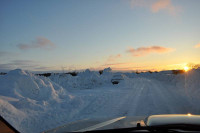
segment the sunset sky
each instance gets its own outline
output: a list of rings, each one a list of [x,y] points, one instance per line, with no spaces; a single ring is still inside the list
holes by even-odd
[[[23,0],[0,0],[0,71],[6,71],[18,68],[34,71],[69,70],[75,70],[88,69],[97,70],[110,67],[114,70],[158,70],[181,69],[189,63],[200,64],[200,0],[57,0],[35,0],[31,1]]]

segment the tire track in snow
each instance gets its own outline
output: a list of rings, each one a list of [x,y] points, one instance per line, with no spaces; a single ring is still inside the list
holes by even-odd
[[[129,116],[146,116],[154,114],[159,114],[182,113],[188,113],[189,108],[191,104],[187,100],[184,96],[180,95],[177,90],[173,90],[172,86],[169,85],[156,80],[157,79],[138,78],[134,78],[136,79],[131,79],[129,86],[123,86],[123,84],[111,88],[103,89],[102,88],[91,90],[85,90],[84,97],[90,96],[90,98],[83,98],[82,101],[86,100],[86,105],[71,119],[98,118],[112,117]]]
[[[158,80],[153,80],[147,79],[146,82],[146,88],[144,88],[140,96],[139,101],[142,104],[138,104],[137,108],[136,109],[137,111],[132,114],[135,115],[145,115],[160,114],[179,113],[188,113],[189,108],[187,107],[190,105],[186,99],[184,98],[174,90],[175,91],[169,90],[171,89],[168,84],[167,86],[166,84],[164,85],[157,81]],[[186,105],[188,106],[185,106]]]

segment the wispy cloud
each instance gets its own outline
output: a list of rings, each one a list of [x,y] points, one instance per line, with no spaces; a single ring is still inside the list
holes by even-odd
[[[0,51],[0,61],[3,62],[7,61],[8,60],[16,58],[19,54],[17,53],[10,52],[4,51]]]
[[[35,61],[31,60],[13,60],[7,63],[0,64],[0,71],[7,71],[19,68],[27,70],[47,70],[51,68],[49,67],[42,66],[41,67],[40,62]]]
[[[51,67],[39,66],[41,67],[36,67],[33,69],[38,70],[51,70],[53,68]]]
[[[17,56],[19,54],[10,52],[4,51],[0,51],[0,57],[9,56]]]
[[[151,8],[152,12],[156,13],[157,12],[162,11],[160,10],[165,10],[169,13],[173,15],[175,15],[180,11],[179,7],[175,7],[171,2],[171,0],[158,0],[158,1],[152,4]]]
[[[29,66],[33,67],[37,67],[39,63],[39,62],[31,60],[13,60],[9,63],[12,65],[19,66],[23,67],[21,66],[28,66],[29,68]]]
[[[196,48],[200,48],[200,43],[194,46]]]
[[[0,52],[0,57],[9,55],[9,52],[1,51]]]
[[[55,44],[53,43],[49,40],[43,37],[39,37],[35,39],[35,40],[28,44],[24,43],[21,43],[17,45],[18,48],[22,50],[35,49],[36,48],[51,49],[55,47]]]
[[[139,70],[144,71],[145,70],[149,70],[145,68],[148,68],[148,66],[138,66],[137,63],[130,63],[126,62],[128,63],[120,63],[108,64],[104,66],[104,65],[101,66],[105,68],[106,67],[111,67],[112,69],[113,70],[126,71]]]
[[[124,66],[125,67],[121,66],[123,67],[112,67],[113,70],[126,71],[138,70],[142,70],[140,71],[144,70],[142,71],[147,70],[142,68],[144,67],[136,67],[132,66],[128,67]]]
[[[110,55],[107,60],[107,62],[112,62],[117,60],[117,59],[121,58],[121,54],[116,54],[118,55]]]
[[[181,11],[180,7],[176,6],[173,5],[171,1],[172,0],[131,0],[131,6],[132,8],[137,7],[144,7],[148,8],[151,12],[156,13],[160,11],[165,11],[172,15],[176,15]]]
[[[130,63],[109,63],[111,64],[107,63],[109,64],[104,64],[101,66],[108,66],[106,67],[111,66],[112,66],[125,65]]]
[[[191,68],[197,69],[200,68],[200,64],[192,63],[187,63],[187,66]]]
[[[145,56],[152,53],[158,53],[162,54],[163,53],[167,53],[172,51],[175,50],[171,48],[167,48],[159,46],[153,46],[149,47],[140,47],[136,49],[132,48],[129,48],[127,51],[127,52],[132,54],[132,55],[137,57],[141,56]]]

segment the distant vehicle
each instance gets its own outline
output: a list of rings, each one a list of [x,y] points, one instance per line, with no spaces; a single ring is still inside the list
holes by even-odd
[[[133,117],[125,117],[127,116],[111,119],[104,119],[98,120],[100,119],[92,120],[83,120],[75,122],[65,125],[59,127],[42,133],[51,133],[72,132],[122,132],[160,132],[183,132],[200,131],[200,115],[182,114],[170,114],[168,115],[154,115],[146,117],[137,116]]]
[[[121,80],[124,80],[123,76],[120,74],[118,75],[114,75],[112,79],[111,80],[112,84],[116,84],[120,83]]]

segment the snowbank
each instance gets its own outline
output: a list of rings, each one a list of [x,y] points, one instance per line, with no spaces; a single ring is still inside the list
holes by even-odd
[[[103,70],[103,74],[101,75],[100,76],[99,72],[93,71],[89,71],[91,70],[87,69],[84,71],[77,74],[79,75],[75,76],[72,76],[68,74],[61,74],[51,75],[49,78],[54,82],[60,85],[64,88],[65,88],[70,91],[70,89],[78,88],[79,89],[90,89],[94,88],[99,87],[110,85],[112,85],[111,80],[113,76],[113,73],[112,73],[110,68],[107,68]]]
[[[1,76],[0,77],[0,114],[20,131],[23,132],[31,132],[38,131],[34,129],[34,126],[38,126],[35,122],[39,119],[38,114],[48,113],[45,111],[48,110],[48,106],[52,107],[50,106],[57,104],[64,98],[65,101],[69,101],[71,99],[72,95],[71,95],[65,90],[61,87],[50,80],[48,78],[35,76],[35,75],[29,72],[21,70],[22,69],[18,69],[10,71],[7,75]],[[29,125],[31,121],[36,121],[32,123],[35,125]],[[38,129],[39,131],[41,127],[39,125]],[[33,127],[30,129],[28,128]]]
[[[48,79],[43,77],[38,77],[31,73],[24,71],[20,69],[16,69],[11,71],[7,74],[5,76],[1,76],[0,78],[1,84],[1,88],[0,95],[13,97],[16,98],[23,98],[28,97],[28,98],[40,101],[43,100],[49,100],[51,99],[58,100],[60,94],[64,93],[64,92],[63,88],[52,82]]]

